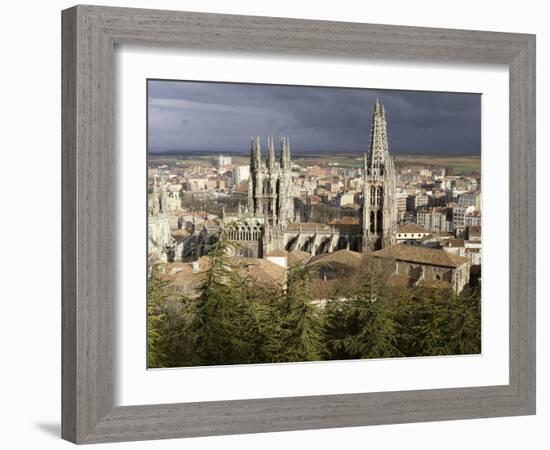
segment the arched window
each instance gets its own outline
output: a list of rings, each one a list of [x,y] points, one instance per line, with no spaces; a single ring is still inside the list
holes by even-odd
[[[377,221],[376,226],[377,232],[381,232],[383,227],[382,210],[379,209],[377,212]]]
[[[377,189],[377,205],[382,206],[383,204],[383,190],[381,186],[380,185]]]
[[[375,231],[375,215],[374,211],[371,211],[370,214],[369,228],[371,233],[374,233]]]

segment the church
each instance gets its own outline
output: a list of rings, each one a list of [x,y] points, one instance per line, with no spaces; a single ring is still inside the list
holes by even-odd
[[[329,223],[311,222],[308,214],[304,214],[304,205],[309,205],[308,198],[294,197],[293,174],[291,159],[290,138],[281,138],[279,151],[277,156],[273,137],[267,139],[265,160],[262,154],[262,145],[260,137],[254,137],[251,142],[247,199],[245,205],[232,212],[223,210],[221,217],[209,218],[200,225],[195,223],[194,215],[188,231],[180,236],[170,236],[169,211],[174,209],[180,198],[172,191],[168,197],[163,181],[159,187],[155,178],[149,198],[148,244],[150,259],[161,261],[190,261],[206,255],[222,233],[230,240],[235,242],[235,253],[241,256],[253,258],[264,258],[273,253],[290,252],[297,250],[314,256],[345,249],[357,252],[373,252],[396,244],[397,216],[395,197],[395,174],[393,160],[389,152],[385,108],[376,100],[372,116],[369,148],[363,159],[359,221],[336,220]]]
[[[238,253],[243,256],[261,258],[273,252],[299,250],[315,255],[347,249],[359,252],[375,251],[395,244],[397,222],[395,198],[395,174],[393,160],[389,153],[386,120],[384,107],[377,100],[373,111],[371,127],[369,151],[364,155],[361,215],[359,224],[336,224],[301,222],[296,200],[292,195],[292,175],[290,141],[288,137],[281,139],[279,157],[277,159],[273,138],[267,139],[267,157],[263,160],[260,137],[252,138],[250,157],[250,169],[247,204],[244,209],[239,207],[237,212],[224,212],[220,222],[209,229],[204,228],[205,235],[203,239],[208,239],[224,230],[230,240],[237,242]]]

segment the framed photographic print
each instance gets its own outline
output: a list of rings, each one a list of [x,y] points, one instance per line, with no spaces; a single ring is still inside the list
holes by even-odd
[[[80,443],[183,437],[535,414],[535,39],[532,35],[85,6],[63,10],[63,438]]]

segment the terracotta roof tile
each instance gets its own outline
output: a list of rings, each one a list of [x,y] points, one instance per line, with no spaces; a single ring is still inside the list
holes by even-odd
[[[443,245],[446,247],[464,247],[464,240],[460,239],[448,239]]]
[[[372,253],[372,256],[414,262],[421,264],[433,265],[447,267],[457,267],[469,261],[468,258],[458,256],[440,249],[434,249],[408,245],[404,244],[398,244]]]
[[[301,230],[310,232],[316,229],[319,231],[331,231],[332,227],[324,223],[318,223],[309,222],[305,223],[290,223],[287,229],[292,232],[295,232]]]
[[[294,250],[290,252],[289,251],[287,258],[287,262],[290,267],[306,262],[311,256],[310,253],[299,250]]]
[[[362,254],[360,253],[345,249],[342,249],[335,252],[318,255],[314,256],[310,259],[306,265],[309,266],[319,264],[334,264],[334,263],[348,266],[357,267],[360,265],[362,258]]]
[[[424,233],[428,234],[430,232],[423,227],[417,224],[410,223],[402,225],[398,228],[397,232],[400,233]]]
[[[358,225],[359,223],[359,219],[355,217],[347,216],[343,216],[345,217],[334,219],[328,222],[328,225]]]

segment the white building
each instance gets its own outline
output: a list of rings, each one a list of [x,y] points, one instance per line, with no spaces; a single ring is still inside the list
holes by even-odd
[[[233,181],[235,185],[237,185],[244,181],[247,181],[249,177],[250,173],[250,166],[248,165],[238,165],[240,166],[235,166],[233,169]]]
[[[430,232],[421,226],[416,224],[409,223],[398,227],[397,231],[396,240],[397,244],[403,243],[411,245],[420,245],[422,238],[431,234]]]
[[[226,167],[231,165],[232,164],[232,160],[231,156],[218,155],[218,156],[216,159],[216,165],[219,167]]]
[[[355,193],[356,192],[349,191],[347,192],[343,192],[338,196],[337,201],[337,207],[341,207],[345,205],[350,205],[354,203]]]

